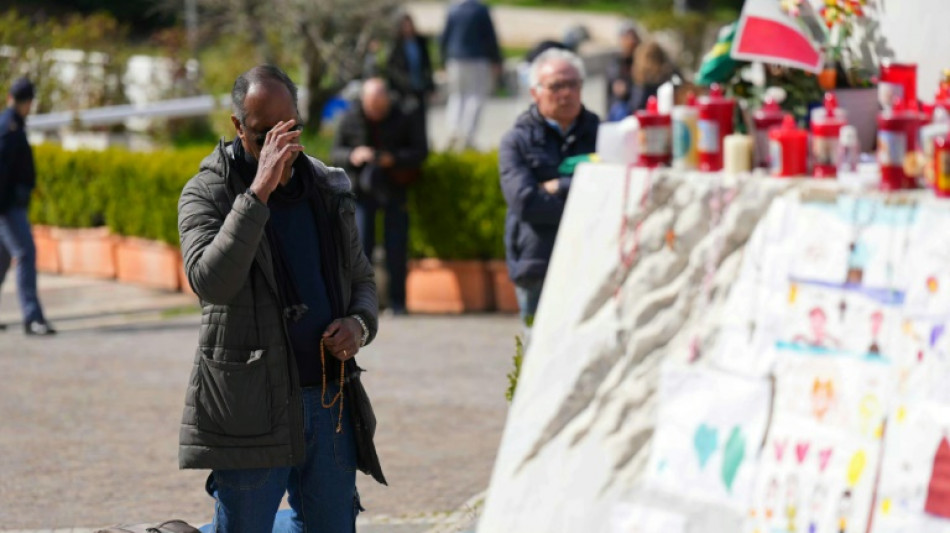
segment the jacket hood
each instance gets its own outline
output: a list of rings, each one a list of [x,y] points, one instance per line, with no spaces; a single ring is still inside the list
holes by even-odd
[[[351,192],[351,183],[344,170],[336,167],[330,167],[314,157],[304,154],[310,161],[315,171],[316,186],[335,194],[345,194]],[[214,151],[203,159],[200,165],[200,171],[212,172],[226,180],[231,179],[230,166],[227,161],[234,157],[232,142],[221,139]]]

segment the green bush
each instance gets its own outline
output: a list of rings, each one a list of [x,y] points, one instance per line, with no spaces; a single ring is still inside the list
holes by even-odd
[[[410,226],[410,254],[414,257],[434,257],[444,259],[486,259],[505,258],[503,241],[506,205],[500,187],[496,152],[484,153],[471,151],[459,154],[449,153],[433,153],[424,165],[422,178],[413,186],[409,198]]]
[[[172,244],[178,244],[177,225],[177,203],[181,190],[188,179],[195,174],[202,158],[210,152],[210,148],[197,148],[185,150],[165,150],[147,153],[136,153],[121,149],[111,149],[104,151],[65,151],[50,144],[35,147],[38,182],[31,208],[31,216],[35,223],[66,227],[88,227],[106,225],[117,234],[158,240]]]
[[[201,160],[212,151],[213,146],[142,153],[115,148],[104,151],[66,151],[50,144],[35,147],[38,182],[31,209],[32,220],[38,224],[66,227],[89,227],[105,225],[118,235],[141,237],[178,245],[177,202],[183,185],[197,172]],[[410,249],[412,257],[435,257],[445,259],[487,259],[504,257],[503,241],[505,205],[499,186],[496,153],[467,152],[462,154],[438,153],[431,156],[425,164],[423,176],[411,190],[409,202],[410,218]]]

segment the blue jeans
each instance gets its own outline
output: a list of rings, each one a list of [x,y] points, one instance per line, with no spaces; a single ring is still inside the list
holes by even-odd
[[[391,308],[404,310],[406,305],[406,281],[408,273],[408,243],[409,217],[407,209],[407,192],[405,188],[393,186],[388,193],[386,202],[381,202],[369,194],[358,194],[357,202],[356,221],[364,250],[372,265],[372,256],[376,241],[376,214],[379,209],[384,209],[384,242],[387,270],[389,277],[389,302]]]
[[[206,489],[216,500],[214,520],[210,529],[216,533],[355,533],[355,521],[360,508],[355,482],[356,450],[352,426],[346,397],[344,403],[342,434],[335,432],[340,411],[338,403],[330,408],[322,408],[319,387],[303,388],[306,447],[306,459],[304,464],[295,467],[260,469],[216,470],[209,476]],[[291,508],[290,512],[277,512],[286,490]],[[332,398],[340,386],[327,383],[327,399]]]
[[[37,288],[36,251],[26,208],[15,207],[4,213],[0,214],[0,284],[2,284],[11,263],[11,259],[15,258],[17,262],[16,282],[21,311],[25,323],[36,322],[46,322],[38,299]]]
[[[515,282],[515,290],[520,312],[522,323],[529,327],[533,324],[537,310],[540,296],[542,291],[544,279],[534,279],[532,280],[524,280]]]

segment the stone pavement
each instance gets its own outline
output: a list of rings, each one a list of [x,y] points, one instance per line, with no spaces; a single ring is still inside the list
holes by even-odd
[[[0,291],[0,321],[12,326],[0,335],[0,373],[5,379],[0,391],[0,530],[87,530],[117,523],[156,521],[176,517],[201,525],[211,518],[212,502],[202,489],[207,472],[177,470],[177,436],[183,397],[195,343],[199,317],[192,299],[185,296],[84,278],[41,276],[39,284],[47,314],[62,333],[54,338],[27,338],[22,334],[11,276]],[[361,354],[361,364],[370,370],[364,377],[379,417],[378,448],[391,486],[383,488],[360,474],[358,483],[367,512],[360,517],[361,533],[410,533],[469,530],[482,492],[486,488],[508,408],[503,397],[519,322],[511,315],[471,315],[458,317],[419,316],[382,318],[378,340]]]

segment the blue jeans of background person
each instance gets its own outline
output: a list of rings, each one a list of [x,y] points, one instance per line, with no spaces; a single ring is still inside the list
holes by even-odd
[[[38,322],[46,322],[38,298],[37,289],[36,251],[26,208],[15,207],[4,213],[0,213],[0,285],[2,285],[13,258],[17,260],[16,284],[22,314],[25,323]]]
[[[385,201],[366,193],[358,195],[357,202],[356,222],[365,252],[371,263],[376,240],[376,214],[381,208],[384,212],[384,244],[387,270],[389,278],[388,284],[389,304],[393,310],[405,310],[406,302],[406,282],[408,271],[408,243],[409,217],[407,209],[407,190],[403,187],[393,187],[387,192]]]
[[[544,279],[537,279],[535,280],[521,280],[514,283],[516,296],[519,306],[522,323],[529,327],[533,325],[538,306],[540,296],[542,291]]]
[[[261,469],[215,470],[208,478],[206,489],[216,500],[214,520],[210,529],[216,533],[298,533],[304,531],[311,533],[356,533],[355,522],[359,509],[359,499],[355,486],[356,449],[352,425],[346,399],[344,403],[342,434],[335,431],[340,413],[338,403],[330,408],[322,408],[319,387],[303,388],[303,396],[306,444],[306,462],[296,467]],[[286,490],[291,511],[278,513],[278,508]],[[327,384],[327,401],[338,391],[339,386]]]

